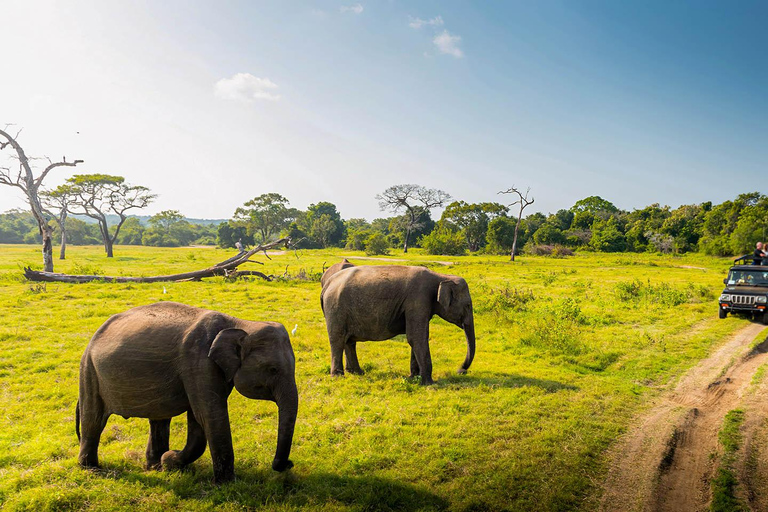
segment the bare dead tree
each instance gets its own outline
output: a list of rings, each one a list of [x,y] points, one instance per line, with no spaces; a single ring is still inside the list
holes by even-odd
[[[530,191],[530,186],[526,191],[524,196],[514,185],[505,191],[499,191],[498,194],[516,194],[519,199],[509,204],[510,207],[517,205],[520,205],[517,222],[515,228],[511,253],[511,261],[515,260],[516,247],[518,236],[518,230],[521,222],[523,211],[527,206],[534,203],[534,199],[532,196],[529,200],[528,195]]]
[[[96,281],[122,283],[144,283],[167,282],[198,281],[204,278],[220,276],[231,278],[237,278],[245,276],[256,276],[269,281],[273,280],[277,276],[267,275],[258,271],[238,270],[239,266],[246,263],[263,263],[249,259],[257,253],[262,253],[270,260],[266,250],[279,246],[289,247],[291,242],[290,236],[270,243],[260,245],[246,252],[242,252],[235,256],[206,269],[169,275],[142,277],[108,276],[94,275],[73,275],[36,271],[29,268],[24,269],[25,276],[29,281],[47,282],[82,283]]]
[[[0,152],[10,145],[16,155],[10,155],[10,159],[18,161],[18,170],[14,170],[11,166],[0,166],[0,184],[18,188],[23,191],[31,208],[33,216],[37,222],[43,245],[42,251],[44,268],[46,272],[53,272],[52,243],[53,228],[48,224],[49,216],[43,207],[40,200],[40,188],[44,179],[53,169],[66,166],[73,167],[83,162],[83,160],[75,160],[69,163],[64,156],[61,162],[53,162],[46,157],[48,164],[38,177],[34,176],[31,163],[32,158],[28,157],[22,147],[17,140],[21,130],[14,135],[8,133],[9,124],[0,131]]]
[[[404,252],[407,253],[410,234],[416,226],[421,208],[427,212],[436,207],[442,206],[452,197],[447,193],[438,189],[429,189],[425,187],[413,184],[403,184],[389,187],[381,194],[377,194],[376,198],[379,202],[379,206],[382,211],[388,210],[396,214],[405,211],[406,217],[405,229]]]

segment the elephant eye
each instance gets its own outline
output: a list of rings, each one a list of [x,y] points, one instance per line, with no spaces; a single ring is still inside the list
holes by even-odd
[[[271,375],[275,375],[279,372],[278,371],[277,367],[271,366],[270,366],[268,370],[268,371]]]

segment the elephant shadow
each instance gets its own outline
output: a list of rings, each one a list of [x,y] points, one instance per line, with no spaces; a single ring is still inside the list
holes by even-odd
[[[473,374],[471,369],[469,374],[461,375],[449,372],[439,376],[434,385],[435,389],[452,389],[486,387],[507,388],[538,387],[549,393],[561,391],[575,391],[580,390],[577,386],[552,380],[529,377],[521,375],[492,372],[484,372]],[[361,377],[355,376],[350,377],[378,381],[382,381],[402,379],[410,380],[416,385],[418,381],[406,378],[403,374],[395,371],[378,371],[374,370]]]
[[[513,374],[507,374],[492,372],[483,372],[479,375],[457,375],[452,373],[440,377],[436,384],[437,388],[463,388],[488,387],[509,388],[538,387],[548,393],[554,393],[560,391],[576,391],[580,389],[577,386],[548,379],[542,379]]]
[[[341,504],[359,510],[447,510],[450,504],[445,498],[419,487],[395,480],[373,476],[351,476],[328,473],[314,473],[302,475],[294,471],[276,473],[267,468],[237,468],[237,480],[218,486],[213,484],[213,473],[210,464],[197,462],[169,479],[167,472],[141,471],[125,466],[104,466],[100,473],[105,477],[149,488],[162,488],[181,499],[194,501],[197,505],[209,505],[215,508],[227,505],[237,505],[248,509],[261,508],[267,505],[295,508],[324,504]]]

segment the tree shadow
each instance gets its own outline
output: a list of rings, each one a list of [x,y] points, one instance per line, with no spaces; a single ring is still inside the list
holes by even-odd
[[[284,473],[277,473],[268,469],[236,468],[236,481],[217,486],[213,484],[211,465],[198,462],[180,473],[182,477],[170,478],[168,473],[149,471],[140,471],[122,466],[105,466],[97,472],[103,477],[151,488],[162,488],[175,494],[178,498],[212,505],[216,507],[232,504],[247,508],[261,508],[265,506],[285,506],[289,507],[320,506],[327,504],[339,504],[347,506],[354,510],[447,510],[450,503],[441,496],[422,488],[395,480],[373,476],[347,476],[323,472],[303,475],[292,470]]]

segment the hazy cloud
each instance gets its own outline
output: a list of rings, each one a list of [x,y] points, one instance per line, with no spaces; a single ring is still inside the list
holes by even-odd
[[[451,55],[457,58],[463,57],[463,51],[459,48],[459,44],[461,41],[461,37],[456,35],[450,34],[447,29],[433,38],[434,45],[435,45],[440,53]]]
[[[229,78],[224,78],[218,81],[215,85],[215,95],[220,98],[248,102],[252,102],[256,100],[275,101],[280,100],[280,95],[271,93],[279,86],[267,78],[262,78],[256,77],[248,73],[238,73]]]
[[[359,3],[356,4],[348,6],[341,6],[340,8],[340,12],[342,13],[351,12],[358,15],[362,13],[364,9],[364,7]]]
[[[410,19],[409,25],[411,28],[418,29],[424,26],[443,26],[443,19],[440,15],[428,20],[423,20],[419,18],[409,17]]]

